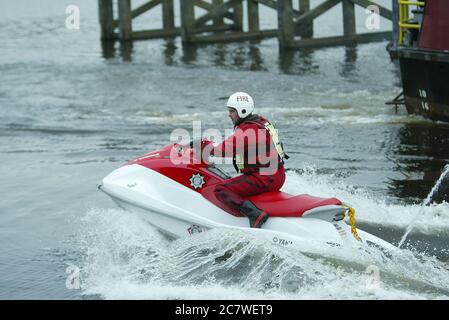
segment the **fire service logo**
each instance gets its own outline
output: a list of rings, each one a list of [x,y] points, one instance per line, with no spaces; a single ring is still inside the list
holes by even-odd
[[[193,174],[191,178],[189,179],[191,183],[191,186],[195,188],[196,189],[201,188],[205,183],[204,177],[200,174],[199,173],[197,174]]]

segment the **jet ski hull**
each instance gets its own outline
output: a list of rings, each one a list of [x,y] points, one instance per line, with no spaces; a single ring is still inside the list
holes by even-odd
[[[337,221],[332,221],[335,214],[341,211],[341,206],[330,205],[317,208],[305,213],[303,217],[271,217],[261,229],[249,228],[248,218],[235,216],[223,210],[204,198],[201,194],[176,182],[159,172],[134,163],[120,167],[104,178],[99,188],[113,199],[121,208],[138,213],[141,218],[154,226],[166,235],[175,238],[188,236],[214,228],[228,228],[240,230],[279,245],[297,247],[308,252],[316,244],[341,245],[348,243],[357,243],[351,233],[350,228],[343,220]],[[359,233],[363,240],[368,239],[375,244],[391,249],[395,247],[384,241],[360,230]]]

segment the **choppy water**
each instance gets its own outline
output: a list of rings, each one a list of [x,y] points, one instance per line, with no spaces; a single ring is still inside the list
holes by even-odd
[[[20,1],[0,3],[0,195],[0,299],[36,298],[40,299],[123,298],[162,299],[184,298],[367,299],[429,299],[449,297],[448,237],[449,207],[446,203],[422,206],[449,159],[449,125],[407,115],[403,108],[397,113],[384,104],[399,92],[399,76],[385,49],[386,43],[280,53],[275,39],[254,43],[218,44],[184,49],[179,39],[136,42],[132,45],[101,46],[95,1]],[[389,258],[373,249],[366,252],[342,250],[313,257],[291,249],[274,247],[241,233],[217,230],[170,242],[132,214],[120,210],[95,186],[103,177],[126,160],[167,143],[173,128],[192,128],[192,120],[201,120],[204,128],[230,129],[231,125],[223,106],[227,95],[240,90],[250,92],[256,100],[258,112],[276,122],[290,156],[285,191],[340,198],[356,207],[359,226],[397,245],[411,222],[413,227],[404,244],[401,253]],[[76,31],[65,29],[65,9],[68,4],[80,5],[81,29]],[[79,266],[81,290],[69,290],[66,286],[66,267]],[[321,17],[325,23],[316,33],[325,34],[339,24],[337,15]],[[367,284],[369,265],[380,268],[379,283],[374,287]],[[273,24],[268,10],[263,16],[262,26]],[[138,26],[148,23],[139,19]],[[151,23],[160,22],[156,16]]]

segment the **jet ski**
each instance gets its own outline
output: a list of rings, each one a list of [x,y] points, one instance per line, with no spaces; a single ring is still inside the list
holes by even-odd
[[[174,143],[143,155],[129,161],[106,176],[99,185],[99,189],[111,197],[121,208],[135,212],[166,235],[175,238],[188,236],[215,228],[228,228],[240,230],[282,246],[293,246],[307,250],[314,244],[324,244],[332,246],[342,246],[349,243],[358,245],[364,243],[388,249],[397,249],[393,245],[373,235],[356,228],[354,209],[336,198],[321,198],[306,194],[292,195],[281,191],[265,193],[245,198],[253,202],[259,208],[267,212],[270,218],[260,229],[250,228],[248,218],[237,212],[229,211],[213,194],[214,185],[230,177],[211,161],[205,161],[188,145]],[[345,221],[345,217],[349,217],[349,225]]]

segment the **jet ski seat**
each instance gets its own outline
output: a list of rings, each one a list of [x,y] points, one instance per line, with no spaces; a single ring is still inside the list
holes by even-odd
[[[277,191],[273,192],[269,192],[254,196],[246,197],[246,199],[251,201],[259,208],[267,212],[270,217],[300,217],[307,211],[319,207],[329,205],[342,205],[341,201],[335,198],[323,198],[311,196],[307,194],[295,195],[291,195],[281,191]]]
[[[252,201],[256,207],[267,212],[270,217],[300,217],[307,211],[319,207],[329,205],[342,205],[341,201],[335,198],[325,198],[315,197],[307,194],[293,195],[280,191],[276,191],[259,194],[260,195],[246,197],[243,199]],[[236,216],[242,216],[242,214],[228,208],[215,197],[214,192],[214,185],[204,188],[201,192],[204,197],[225,211]]]

